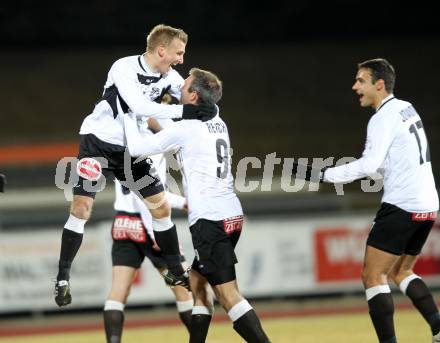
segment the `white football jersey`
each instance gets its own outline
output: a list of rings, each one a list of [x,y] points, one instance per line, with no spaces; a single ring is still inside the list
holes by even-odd
[[[127,140],[127,146],[132,156],[152,155],[172,150],[180,149],[179,151],[182,167],[182,172],[186,187],[189,215],[189,224],[193,225],[198,219],[206,219],[216,221],[225,219],[243,214],[241,204],[233,189],[233,179],[231,171],[230,141],[227,127],[218,114],[212,119],[205,122],[198,120],[183,120],[176,122],[154,135],[142,137],[139,132],[135,121],[128,116],[124,117]]]
[[[439,202],[432,170],[428,143],[421,119],[411,103],[397,99],[392,94],[384,100],[379,108],[369,121],[367,131],[367,138],[362,158],[348,164],[327,169],[324,174],[324,181],[336,183],[341,182],[348,182],[368,176],[378,172],[384,177],[384,191],[382,202],[387,202],[410,212],[426,212],[437,211],[439,207]]]
[[[167,91],[174,97],[180,99],[180,89],[184,81],[177,71],[171,69],[164,75],[151,71],[141,55],[122,58],[116,61],[110,69],[102,97],[98,101],[92,113],[85,118],[80,129],[80,134],[93,134],[103,141],[108,143],[125,146],[122,117],[124,113],[134,112],[139,116],[153,116],[157,118],[178,118],[182,116],[183,105],[168,105],[160,104],[153,102]]]
[[[152,217],[150,212],[143,200],[127,188],[123,187],[119,181],[115,178],[115,196],[114,209],[117,211],[121,211],[136,214],[134,213],[140,214],[143,223],[150,237],[154,238],[154,234],[152,224]],[[153,162],[153,165],[157,173],[163,184],[165,184],[166,176],[166,158],[162,153],[154,156],[150,157]],[[187,201],[184,197],[167,191],[166,195],[171,207],[174,208],[182,209]]]

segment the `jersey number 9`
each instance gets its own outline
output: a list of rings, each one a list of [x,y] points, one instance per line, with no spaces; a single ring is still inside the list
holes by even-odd
[[[216,148],[217,160],[221,165],[217,167],[217,177],[222,179],[226,178],[226,177],[228,173],[228,151],[229,151],[227,143],[224,139],[219,138],[216,142]]]

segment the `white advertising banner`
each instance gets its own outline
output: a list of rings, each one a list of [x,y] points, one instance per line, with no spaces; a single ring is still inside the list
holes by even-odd
[[[23,231],[15,233],[0,233],[0,312],[55,309],[55,305],[53,293],[59,255],[61,238],[61,230],[35,230]],[[72,307],[82,307],[96,304],[98,299],[104,299],[108,290],[106,280],[110,280],[111,262],[108,253],[109,235],[103,235],[103,230],[96,228],[87,231],[80,250],[72,268],[72,285],[75,297]]]
[[[237,276],[241,292],[247,297],[271,297],[362,290],[360,279],[365,242],[374,214],[350,216],[319,216],[304,218],[274,217],[266,219],[246,218],[241,237],[236,249],[238,259]],[[22,230],[18,232],[0,232],[0,313],[24,311],[53,310],[57,308],[53,299],[54,280],[56,276],[62,230]],[[71,280],[73,299],[72,308],[99,307],[103,305],[111,286],[111,247],[110,222],[104,222],[98,225],[86,227],[83,243],[72,267]],[[147,258],[137,276],[127,304],[156,304],[174,301],[174,296]],[[440,286],[440,226],[437,222],[426,244],[415,270],[431,285]],[[186,220],[177,220],[177,226],[182,247],[189,265],[195,257]]]

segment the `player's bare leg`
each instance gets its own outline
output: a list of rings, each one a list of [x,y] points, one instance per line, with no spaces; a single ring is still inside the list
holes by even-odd
[[[387,279],[387,277],[393,266],[400,257],[386,252],[367,245],[362,274],[362,279],[366,293],[366,298],[368,303],[370,316],[380,342],[383,343],[397,343],[396,339],[393,319],[394,313],[394,305]]]
[[[201,274],[194,270],[190,270],[190,284],[194,299],[194,306],[192,312],[190,331],[190,343],[204,343],[206,339],[213,313],[214,308],[212,292],[206,279]]]
[[[64,227],[62,237],[58,271],[57,279],[55,287],[55,300],[58,306],[65,306],[71,303],[72,299],[70,291],[70,286],[69,282],[71,265],[81,245],[83,237],[85,223],[90,217],[93,205],[94,199],[88,196],[74,195],[73,200],[71,204],[70,215]]]
[[[180,286],[176,286],[171,288],[176,300],[176,305],[179,316],[182,322],[185,326],[189,332],[190,328],[191,318],[194,301],[191,292],[187,288]],[[166,269],[162,268],[158,268],[158,272],[162,275],[166,274]],[[185,268],[185,265],[182,266]]]
[[[112,270],[112,287],[109,295],[105,303],[104,310],[104,324],[107,342],[108,343],[120,343],[122,335],[124,319],[124,309],[136,272],[136,268],[125,266],[114,266]]]
[[[440,343],[440,317],[437,305],[430,291],[425,283],[420,276],[416,275],[413,270],[419,256],[407,255],[403,254],[394,265],[389,275],[389,276],[400,289],[405,294],[410,298],[414,305],[418,310],[429,325],[433,336],[433,343]]]
[[[169,203],[166,198],[165,192],[160,192],[160,193],[147,197],[144,200],[153,218],[153,228],[156,241],[162,251],[162,255],[166,262],[168,267],[168,273],[164,275],[165,282],[172,286],[183,286],[188,288],[189,286],[188,276],[181,264],[180,257],[181,256],[180,251],[176,227],[171,219],[171,208]]]

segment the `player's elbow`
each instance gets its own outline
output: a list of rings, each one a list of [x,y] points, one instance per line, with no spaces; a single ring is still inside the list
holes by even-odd
[[[130,155],[130,156],[134,157],[138,157],[142,155],[142,153],[137,145],[131,144],[127,144],[127,148]]]
[[[376,160],[372,159],[369,159],[365,160],[362,167],[363,167],[362,169],[365,174],[370,176],[376,173],[380,167],[381,163]]]
[[[148,114],[144,106],[135,101],[131,101],[133,102],[128,103],[128,105],[131,110],[134,114],[142,115],[143,116],[147,116]]]

